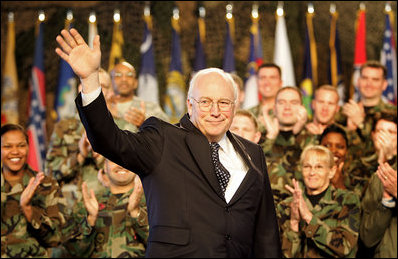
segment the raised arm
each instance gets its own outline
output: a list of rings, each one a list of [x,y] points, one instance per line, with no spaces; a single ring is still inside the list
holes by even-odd
[[[72,28],[70,31],[62,30],[60,35],[55,38],[61,48],[56,48],[55,52],[71,66],[76,75],[80,78],[83,88],[83,93],[89,93],[95,90],[100,86],[99,81],[98,73],[100,65],[101,57],[99,34],[96,36],[93,43],[93,50],[88,46],[77,30]]]

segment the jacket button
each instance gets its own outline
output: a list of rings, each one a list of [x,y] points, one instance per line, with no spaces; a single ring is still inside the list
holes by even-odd
[[[226,240],[230,240],[233,238],[229,235],[231,234],[226,234],[225,237]]]
[[[230,209],[227,205],[225,208],[225,212],[229,213],[230,211]]]

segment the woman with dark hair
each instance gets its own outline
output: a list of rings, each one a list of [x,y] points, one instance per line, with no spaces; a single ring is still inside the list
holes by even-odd
[[[350,186],[349,180],[349,176],[344,173],[344,167],[347,156],[348,150],[348,141],[347,136],[345,130],[335,124],[332,124],[326,128],[323,132],[320,137],[320,144],[328,148],[332,152],[334,156],[334,160],[337,167],[336,172],[334,176],[331,180],[332,185],[336,188],[347,189],[347,186]]]
[[[60,231],[60,226],[65,220],[60,208],[61,196],[59,187],[56,181],[49,177],[45,176],[43,172],[37,172],[31,169],[27,163],[27,159],[29,151],[28,141],[28,137],[23,127],[15,124],[7,124],[1,127],[1,257],[49,257],[47,248],[59,245],[61,240]]]

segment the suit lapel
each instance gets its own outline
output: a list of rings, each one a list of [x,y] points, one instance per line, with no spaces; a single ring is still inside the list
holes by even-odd
[[[210,148],[208,144],[207,139],[204,141],[198,141],[198,135],[191,133],[186,138],[186,142],[198,166],[202,172],[212,189],[216,192],[218,196],[224,200],[224,196],[222,192],[221,188],[219,184],[212,164],[210,152]]]
[[[190,132],[186,135],[186,141],[187,145],[199,168],[202,172],[205,178],[211,187],[214,191],[221,199],[225,201],[225,199],[220,186],[217,179],[211,159],[210,151],[210,147],[206,138],[190,121],[188,115],[185,115],[180,121],[180,126]]]
[[[256,166],[253,163],[246,149],[242,143],[232,134],[231,134],[228,130],[227,135],[233,145],[235,149],[243,159],[249,169],[244,178],[238,189],[232,198],[229,204],[232,204],[238,200],[244,195],[246,191],[248,191],[258,178],[256,175],[258,170]]]

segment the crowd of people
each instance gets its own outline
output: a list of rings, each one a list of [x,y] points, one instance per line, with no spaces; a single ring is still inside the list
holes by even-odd
[[[78,112],[57,122],[50,138],[44,172],[36,172],[27,165],[29,146],[25,129],[19,125],[7,124],[1,126],[1,257],[263,257],[397,257],[397,107],[384,101],[382,94],[387,85],[385,67],[376,61],[369,61],[361,67],[358,85],[360,101],[350,100],[340,107],[338,89],[329,85],[318,86],[312,102],[313,119],[309,122],[300,89],[295,86],[283,86],[281,70],[275,63],[265,63],[257,68],[257,82],[261,100],[259,105],[245,110],[240,105],[244,98],[243,80],[236,75],[214,68],[201,70],[192,77],[187,94],[187,112],[178,124],[169,124],[169,118],[158,104],[142,100],[135,95],[138,83],[135,67],[125,61],[118,64],[109,73],[100,67],[99,36],[95,38],[93,48],[89,48],[77,30],[63,31],[57,38],[57,54],[69,63],[81,82],[76,103]]]

